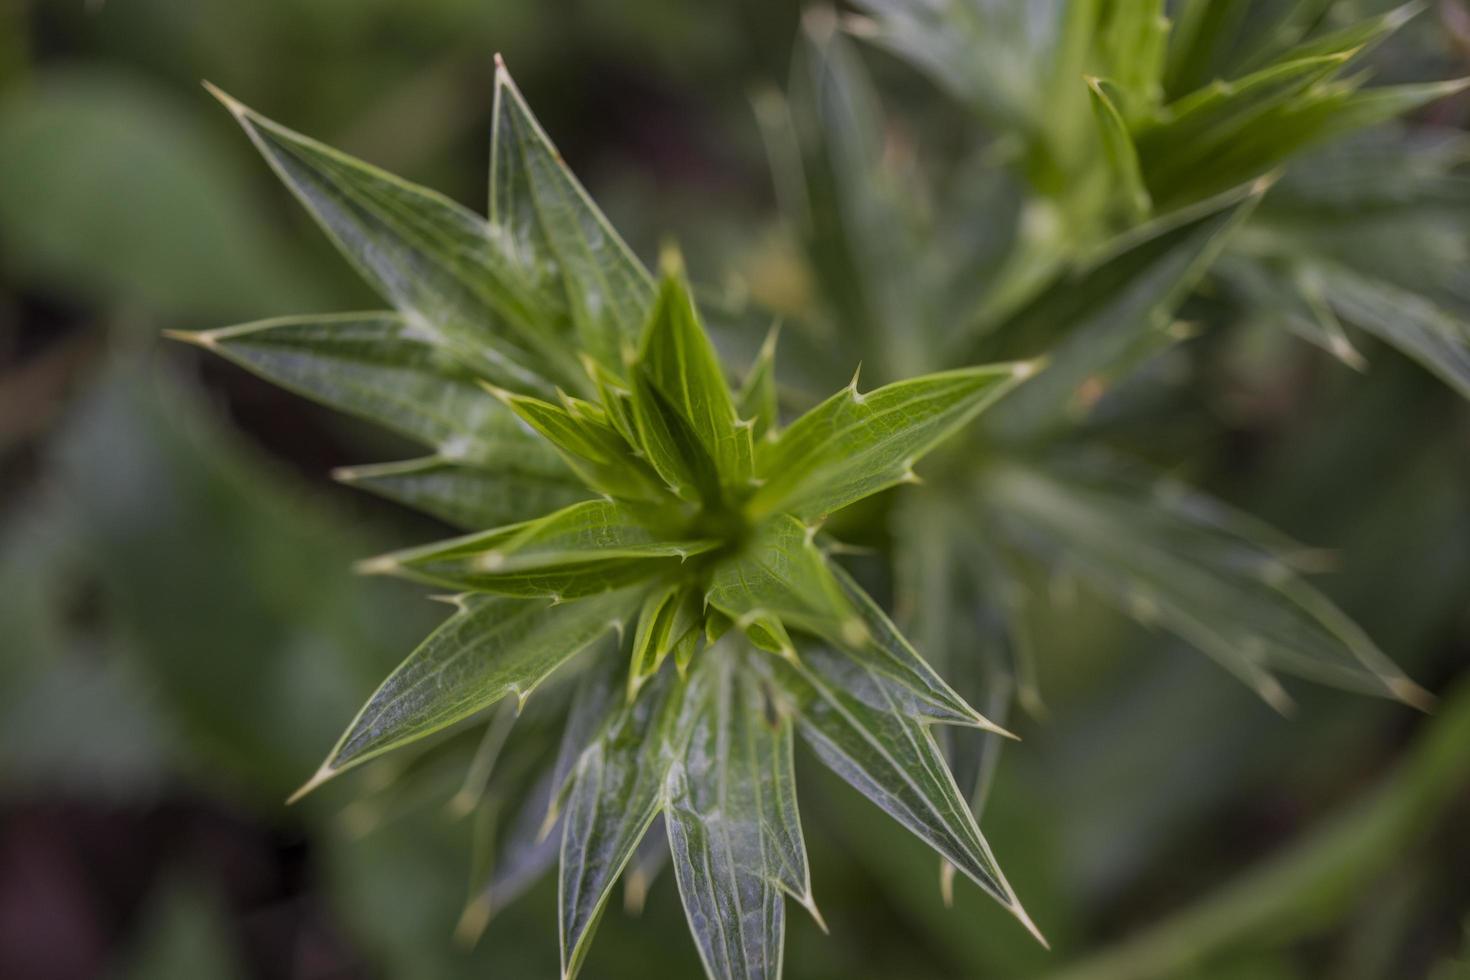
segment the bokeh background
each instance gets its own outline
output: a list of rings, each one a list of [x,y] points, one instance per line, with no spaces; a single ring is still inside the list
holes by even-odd
[[[451,935],[483,862],[484,821],[447,808],[473,737],[404,784],[380,766],[289,809],[282,805],[380,678],[440,615],[413,588],[350,576],[351,560],[443,532],[429,521],[331,482],[331,468],[398,452],[383,436],[158,337],[162,328],[199,329],[278,314],[377,306],[199,83],[205,77],[270,116],[478,208],[484,206],[494,52],[499,50],[566,157],[642,255],[676,237],[702,282],[799,314],[811,291],[779,222],[750,94],[785,81],[802,10],[789,0],[95,0],[0,0],[0,978],[552,977],[556,975],[555,884],[546,880],[496,916],[473,949]],[[1162,961],[1172,975],[1205,978],[1464,978],[1470,965],[1470,411],[1459,397],[1402,357],[1374,347],[1372,370],[1359,376],[1277,330],[1241,322],[1213,341],[1189,422],[1197,475],[1212,490],[1336,556],[1320,585],[1442,703],[1435,714],[1298,684],[1299,712],[1282,719],[1203,657],[1063,588],[1036,612],[1044,716],[1019,722],[1024,741],[1006,753],[983,825],[1018,891],[1055,946],[1048,955],[978,892],[963,886],[945,909],[935,858],[856,794],[799,755],[804,822],[829,937],[792,912],[786,975],[808,978],[1129,978]],[[656,877],[641,915],[610,909],[583,975],[591,979],[699,976],[671,876]],[[1390,76],[1470,75],[1470,10],[1446,1],[1379,55]],[[955,109],[911,70],[872,54],[886,104],[918,147],[952,142]],[[1435,124],[1458,126],[1468,117],[1464,103],[1435,106]]]

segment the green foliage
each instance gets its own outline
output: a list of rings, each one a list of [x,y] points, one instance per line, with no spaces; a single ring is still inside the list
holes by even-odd
[[[518,714],[555,674],[579,674],[559,748],[524,797],[467,932],[560,858],[561,971],[576,975],[620,875],[641,896],[668,842],[689,927],[711,978],[780,975],[787,896],[817,915],[795,797],[793,738],[798,731],[821,761],[939,855],[946,890],[959,870],[1040,938],[978,828],[1011,697],[1037,704],[1025,608],[1038,565],[1058,579],[1078,578],[1131,617],[1182,636],[1285,711],[1281,671],[1424,706],[1429,698],[1305,577],[1304,548],[1203,494],[1080,442],[1108,438],[1109,409],[1134,378],[1191,334],[1177,319],[1218,286],[1245,311],[1267,308],[1342,358],[1357,359],[1339,317],[1377,334],[1464,389],[1470,338],[1451,298],[1361,274],[1328,247],[1300,251],[1289,209],[1266,205],[1280,167],[1326,141],[1388,120],[1462,87],[1458,83],[1368,88],[1347,67],[1404,23],[1406,10],[1327,32],[1306,2],[1288,5],[1262,29],[1256,3],[1179,3],[1172,28],[1160,3],[1085,2],[1000,6],[871,1],[855,27],[929,71],[1006,135],[971,161],[985,191],[940,208],[905,191],[919,170],[897,170],[875,92],[833,17],[813,15],[788,103],[771,94],[759,105],[783,201],[819,288],[823,313],[857,343],[833,361],[864,356],[884,383],[863,394],[853,382],[783,425],[773,331],[736,390],[674,249],[651,276],[572,175],[503,68],[497,68],[488,218],[291,131],[220,95],[272,167],[393,312],[289,318],[185,336],[290,389],[425,444],[429,457],[341,470],[340,478],[466,528],[468,535],[367,560],[358,568],[446,588],[457,611],[382,683],[302,792],[389,751],[454,729],[503,701]],[[838,531],[856,503],[896,528],[885,573],[902,621],[956,681],[947,684],[864,587],[833,560]],[[502,703],[465,785],[483,784],[516,715]],[[916,502],[914,465],[938,450],[932,487]],[[1002,242],[967,242],[962,230],[993,225]],[[958,692],[982,692],[988,719]],[[1219,43],[1249,21],[1237,45]]]
[[[544,681],[611,630],[623,640],[625,683],[583,663],[594,683],[573,704],[543,823],[561,823],[561,960],[566,977],[577,973],[610,892],[658,814],[665,812],[688,919],[711,977],[775,976],[780,971],[785,894],[814,910],[795,801],[790,741],[798,727],[831,766],[1030,925],[943,763],[928,724],[994,727],[928,668],[874,601],[816,545],[819,522],[909,479],[918,461],[1035,369],[1033,362],[941,372],[861,393],[854,383],[781,429],[774,399],[774,340],[763,349],[737,402],[674,252],[668,252],[656,287],[573,178],[501,68],[497,90],[489,220],[284,128],[220,95],[272,166],[395,312],[286,319],[183,336],[293,390],[427,444],[431,458],[347,471],[347,479],[464,524],[501,509],[525,512],[568,494],[590,498],[486,530],[360,562],[361,572],[397,575],[452,590],[456,612],[381,684],[301,794],[350,767],[458,724],[510,696],[522,707]],[[475,500],[475,487],[504,475],[531,492]]]

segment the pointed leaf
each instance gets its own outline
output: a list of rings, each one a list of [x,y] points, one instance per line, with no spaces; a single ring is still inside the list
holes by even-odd
[[[667,828],[680,895],[707,974],[716,980],[766,980],[780,976],[785,924],[783,893],[813,909],[809,872],[796,803],[791,719],[773,710],[739,648],[723,647],[702,658],[696,673],[714,675],[700,687],[702,695],[686,750],[676,757],[667,777]]]
[[[693,485],[707,499],[723,485],[743,485],[750,475],[751,438],[747,427],[738,425],[733,399],[717,354],[702,326],[677,259],[671,258],[653,309],[643,333],[633,373],[634,412],[650,460],[671,485]]]
[[[650,591],[641,608],[634,637],[627,685],[628,701],[632,700],[642,685],[657,672],[669,650],[668,640],[674,613],[680,598],[680,589],[677,584]]]
[[[1099,31],[1099,53],[1103,66],[1103,73],[1117,85],[1121,97],[1115,101],[1122,117],[1131,120],[1145,116],[1153,110],[1162,99],[1162,74],[1170,24],[1166,15],[1164,0],[1135,0],[1135,2],[1109,4],[1104,14],[1105,20]]]
[[[1311,263],[1309,268],[1321,285],[1323,296],[1339,315],[1397,348],[1436,374],[1464,397],[1470,398],[1470,322],[1423,296],[1380,279],[1324,261]]]
[[[775,374],[775,358],[777,331],[774,327],[767,336],[736,398],[737,411],[741,419],[749,420],[752,424],[752,440],[761,440],[769,433],[773,436],[779,428],[779,405]]]
[[[762,445],[756,472],[762,483],[748,505],[754,515],[784,512],[806,519],[818,519],[877,492],[913,479],[913,464],[1035,369],[1027,363],[985,366],[938,373],[888,385],[862,395],[853,384],[794,421],[773,443]]]
[[[987,431],[1010,440],[1034,440],[1066,422],[1065,410],[1079,389],[1094,376],[1107,373],[1135,353],[1140,335],[1167,321],[1222,248],[1230,233],[1247,217],[1266,188],[1260,186],[1248,192],[1234,193],[1149,225],[1124,237],[1090,266],[1059,281],[994,331],[982,348],[986,357],[1048,356],[1047,367],[985,417]]]
[[[1102,139],[1104,154],[1123,204],[1122,213],[1132,224],[1146,219],[1151,209],[1151,200],[1142,178],[1137,152],[1116,100],[1116,92],[1110,82],[1103,79],[1089,78],[1088,83],[1094,119]]]
[[[664,802],[664,784],[672,757],[681,748],[693,718],[686,705],[686,684],[672,671],[663,671],[643,687],[635,701],[620,708],[610,723],[578,758],[564,812],[559,901],[563,977],[576,977],[599,919],[616,881]]]
[[[525,431],[510,412],[478,384],[476,378],[448,349],[395,313],[353,313],[271,319],[227,328],[173,336],[217,353],[276,384],[331,407],[364,418],[431,447],[447,459],[486,463],[530,473],[566,475],[565,468],[541,441]]]
[[[574,412],[567,407],[532,397],[497,390],[497,395],[511,411],[544,437],[561,455],[568,467],[579,475],[588,486],[607,494],[630,500],[657,501],[667,499],[657,476],[641,461],[632,455],[630,445],[606,419],[591,414]]]
[[[578,384],[581,376],[569,353],[566,304],[548,270],[536,278],[512,261],[507,234],[445,197],[402,180],[266,119],[229,97],[217,92],[277,173],[369,283],[416,328],[454,348],[469,363],[503,383],[524,389],[543,389],[546,382]]]
[[[464,529],[473,530],[526,521],[588,498],[592,492],[568,473],[563,479],[467,465],[436,456],[406,461],[338,468],[332,474],[335,479],[413,508]]]
[[[368,573],[394,574],[447,587],[505,595],[562,598],[590,594],[648,578],[714,546],[718,542],[675,538],[662,532],[654,521],[658,513],[604,500],[595,500],[569,506],[544,518],[387,555],[362,563],[361,570]]]
[[[865,624],[868,640],[845,648],[842,652],[860,665],[885,688],[884,699],[897,701],[908,716],[996,730],[996,726],[986,719],[949,686],[912,647],[881,608],[844,569],[833,563],[830,568],[840,587]]]
[[[841,654],[804,648],[799,662],[769,656],[760,662],[797,716],[800,733],[825,764],[972,879],[1035,932],[1034,928],[1001,872],[928,729],[921,721],[905,715],[899,702],[891,699],[882,707],[873,707],[871,694],[885,690],[867,670]],[[859,684],[861,693],[851,691]]]
[[[424,641],[381,685],[350,725],[308,787],[313,786],[352,766],[459,722],[510,694],[524,701],[545,678],[608,630],[624,626],[642,597],[636,590],[610,592],[565,604],[468,595],[459,599],[459,610]]]
[[[504,66],[497,58],[491,186],[491,221],[510,231],[519,263],[528,268],[552,267],[558,270],[581,345],[607,368],[622,369],[624,351],[632,348],[653,301],[654,291],[650,276],[574,176],[530,110]]]
[[[1050,558],[1061,558],[1101,593],[1141,621],[1157,623],[1185,638],[1243,679],[1278,708],[1290,703],[1270,672],[1280,670],[1360,691],[1423,704],[1424,694],[1339,609],[1292,570],[1277,546],[1279,534],[1258,534],[1253,523],[1197,492],[1169,482],[1153,486],[1140,475],[1100,457],[1064,468],[1042,469],[1008,465],[992,474],[981,488],[1016,545]]]

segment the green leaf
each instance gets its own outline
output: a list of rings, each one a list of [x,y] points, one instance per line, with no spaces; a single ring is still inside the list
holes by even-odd
[[[814,11],[804,19],[804,41],[794,54],[788,105],[769,98],[762,113],[768,150],[784,182],[782,198],[790,227],[802,245],[830,316],[867,351],[885,350],[895,338],[919,338],[929,326],[922,313],[923,283],[916,277],[921,205],[909,174],[898,172],[886,141],[886,122],[876,90],[853,45],[828,15]],[[903,373],[897,363],[889,369]]]
[[[970,0],[935,0],[929,3],[906,0],[856,0],[855,6],[874,17],[872,24],[864,24],[863,35],[904,58],[1000,127],[1027,131],[1037,126],[1041,98],[1068,5],[1062,0],[1029,0],[1027,4],[1005,3],[976,4]]]
[[[1377,278],[1324,261],[1311,261],[1307,267],[1321,285],[1324,298],[1340,316],[1392,345],[1433,372],[1463,396],[1470,399],[1470,322],[1424,296]]]
[[[854,383],[791,423],[774,442],[763,444],[756,464],[760,487],[749,503],[749,511],[757,516],[783,512],[814,521],[875,493],[914,479],[912,465],[1035,369],[1031,363],[984,366],[943,372],[891,384],[860,395]]]
[[[852,646],[865,641],[866,633],[860,618],[854,613],[824,556],[812,542],[810,530],[793,516],[781,515],[758,527],[737,554],[719,563],[713,571],[707,597],[709,604],[730,618],[765,649],[789,653],[793,650],[782,623]]]
[[[566,477],[570,475],[547,445],[524,430],[512,413],[491,396],[445,346],[394,313],[353,313],[281,318],[196,333],[174,333],[170,335],[213,351],[278,385],[326,405],[376,423],[433,448],[445,460],[491,463],[506,470]]]
[[[1130,223],[1136,223],[1146,218],[1151,210],[1151,200],[1141,174],[1137,152],[1113,94],[1109,93],[1112,84],[1103,79],[1089,78],[1088,83],[1093,113],[1102,141],[1104,154],[1123,199],[1123,213]]]
[[[667,497],[657,475],[632,454],[630,445],[608,421],[606,414],[577,411],[536,398],[495,389],[495,393],[511,411],[539,433],[561,454],[566,463],[589,486],[612,496],[639,501],[666,501]],[[570,406],[576,407],[580,403],[569,401]]]
[[[364,706],[316,774],[297,794],[297,798],[344,770],[464,720],[510,694],[523,703],[545,678],[608,630],[622,629],[642,598],[639,590],[622,590],[564,603],[468,595],[455,599],[458,610],[395,669]]]
[[[1313,100],[1313,87],[1339,71],[1348,59],[1348,53],[1330,53],[1277,64],[1233,83],[1219,82],[1165,108],[1160,121],[1134,133],[1144,179],[1161,207],[1173,207],[1204,194],[1219,192],[1217,186],[1199,192],[1201,170],[1217,166],[1215,160],[1258,133],[1284,140],[1289,134],[1271,131],[1266,124],[1280,108]],[[1265,167],[1252,172],[1239,172],[1233,183],[1239,183],[1259,175]]]
[[[587,499],[592,493],[573,477],[561,479],[467,465],[437,455],[413,460],[337,468],[332,478],[405,505],[468,531],[527,521]]]
[[[695,495],[708,503],[717,500],[722,486],[742,486],[748,481],[751,469],[751,427],[740,422],[718,357],[701,324],[676,254],[670,253],[656,303],[642,334],[637,360],[632,366],[633,412],[643,447],[651,464],[681,496]]]
[[[360,571],[370,574],[393,574],[450,588],[513,596],[563,598],[587,595],[647,579],[719,544],[715,541],[677,538],[665,534],[654,521],[658,512],[603,500],[581,502],[536,520],[373,558],[360,564]]]
[[[650,591],[639,613],[637,629],[634,636],[627,686],[628,701],[632,701],[643,684],[658,671],[669,650],[669,638],[675,611],[681,598],[678,584]]]
[[[752,440],[761,440],[769,434],[773,437],[779,429],[779,405],[775,374],[775,354],[778,331],[774,326],[767,336],[736,397],[737,412],[741,418],[752,422]]]
[[[559,915],[563,976],[571,980],[580,969],[594,931],[613,887],[665,800],[664,784],[673,756],[680,751],[694,717],[691,708],[699,699],[673,671],[663,671],[643,687],[635,701],[620,708],[606,727],[577,759],[564,812],[559,900]]]
[[[498,55],[493,130],[491,185],[491,222],[510,233],[518,266],[530,270],[552,267],[559,271],[571,317],[583,348],[609,369],[622,369],[624,352],[632,349],[655,297],[652,281],[644,268],[574,176],[526,104]]]
[[[504,384],[543,391],[548,383],[580,384],[582,376],[569,350],[566,302],[549,268],[532,278],[524,266],[512,260],[508,234],[437,193],[411,184],[270,121],[217,90],[212,90],[236,117],[272,167],[362,275],[413,327],[453,348],[464,361]]]
[[[1266,188],[1262,186],[1216,199],[1123,236],[1089,266],[1066,275],[991,333],[982,348],[983,356],[998,358],[1047,355],[1047,367],[986,416],[985,427],[993,435],[1015,442],[1034,440],[1061,427],[1078,390],[1094,376],[1108,373],[1118,362],[1134,355],[1141,335],[1164,324],[1213,260],[1233,230],[1249,215]]]
[[[1132,0],[1107,5],[1098,33],[1099,54],[1103,74],[1116,84],[1120,97],[1113,100],[1122,118],[1133,120],[1149,113],[1163,100],[1162,76],[1170,24],[1166,14],[1164,0]]]
[[[786,708],[796,713],[800,732],[822,762],[967,875],[1017,917],[1038,939],[1042,939],[1005,879],[925,724],[904,714],[900,701],[885,697],[887,688],[874,680],[871,672],[839,653],[805,648],[799,661],[770,657],[759,660],[787,702]]]
[[[785,927],[783,892],[816,914],[797,806],[791,719],[774,710],[745,660],[749,653],[726,645],[703,656],[695,675],[713,675],[692,684],[701,696],[685,751],[676,755],[667,777],[666,825],[681,899],[707,975],[715,980],[767,979],[780,976]]]
[[[630,446],[641,445],[633,412],[631,390],[624,381],[589,357],[583,359],[584,368],[593,382],[609,422]]]
[[[1010,464],[989,473],[981,489],[1006,533],[1019,547],[1053,560],[1061,560],[1121,609],[1145,623],[1156,623],[1180,635],[1248,683],[1268,702],[1283,710],[1291,702],[1271,672],[1281,670],[1324,682],[1422,705],[1428,697],[1394,665],[1348,617],[1292,570],[1280,537],[1189,488],[1148,476],[1101,457],[1050,470]]]
[[[943,680],[913,648],[881,608],[844,569],[834,564],[829,566],[839,586],[864,623],[869,640],[845,648],[843,654],[858,664],[887,689],[887,696],[899,701],[906,715],[954,724],[967,725],[1005,733],[972,707]]]

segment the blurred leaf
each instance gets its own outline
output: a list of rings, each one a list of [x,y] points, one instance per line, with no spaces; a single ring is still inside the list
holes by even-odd
[[[780,426],[779,405],[775,374],[775,353],[777,332],[774,328],[767,336],[737,395],[737,409],[740,417],[753,423],[751,432],[753,440],[758,441],[771,434],[773,438]]]
[[[1034,125],[1041,107],[1038,102],[1067,13],[1063,0],[1036,0],[1025,5],[965,0],[857,0],[857,6],[874,17],[872,26],[863,25],[862,32],[919,67],[954,94],[976,108],[998,125],[1025,130]]]
[[[23,277],[55,290],[76,290],[86,297],[119,305],[138,304],[166,313],[211,316],[254,315],[276,301],[311,307],[323,297],[293,246],[264,223],[248,182],[227,152],[222,152],[206,130],[166,89],[97,68],[42,71],[30,84],[12,89],[0,103],[0,240],[5,246],[7,265]]]
[[[783,893],[814,910],[805,847],[797,811],[790,719],[774,712],[743,661],[744,653],[726,644],[701,656],[691,686],[702,700],[693,707],[694,724],[684,751],[676,755],[667,777],[667,827],[680,894],[708,976],[717,980],[779,977],[785,936]]]
[[[1151,209],[1151,200],[1142,178],[1137,153],[1114,96],[1109,91],[1113,86],[1105,79],[1089,78],[1088,83],[1094,117],[1101,135],[1105,157],[1123,199],[1123,212],[1132,224],[1147,218]]]
[[[1275,669],[1424,706],[1429,697],[1394,665],[1351,620],[1292,570],[1275,546],[1280,538],[1195,491],[1124,468],[1101,457],[1047,470],[1009,464],[988,474],[981,489],[1015,546],[1067,564],[1124,611],[1146,623],[1157,622],[1189,641],[1247,683],[1274,707],[1284,708],[1291,702],[1272,675]]]
[[[1162,326],[1221,249],[1226,240],[1258,203],[1264,187],[1217,198],[1190,211],[1151,223],[1120,238],[1088,266],[1068,274],[981,340],[982,358],[1048,356],[1045,368],[985,417],[987,431],[1013,441],[1035,438],[1058,430],[1067,422],[1063,411],[1084,383],[1133,355],[1141,335]]]
[[[334,718],[351,716],[363,685],[373,684],[399,655],[394,651],[420,628],[420,605],[342,574],[354,555],[383,544],[361,529],[349,529],[219,426],[204,402],[163,375],[122,364],[98,381],[57,442],[55,477],[76,524],[111,621],[127,636],[140,638],[129,646],[162,721],[179,726],[203,782],[276,807],[296,774],[315,764],[318,746],[336,737]]]
[[[1326,302],[1346,320],[1372,333],[1412,358],[1437,375],[1463,396],[1470,397],[1470,321],[1439,306],[1427,298],[1364,274],[1326,262],[1313,262],[1307,267],[1320,283]]]

